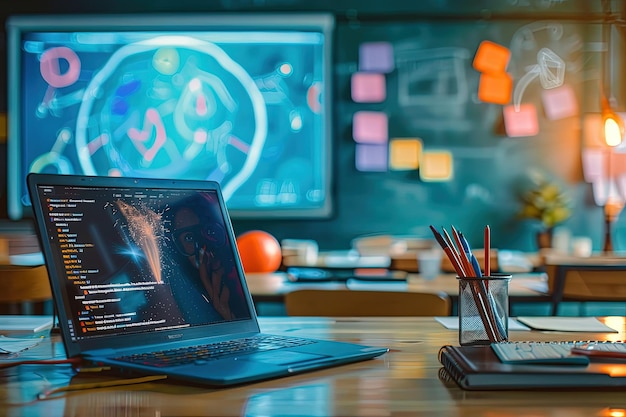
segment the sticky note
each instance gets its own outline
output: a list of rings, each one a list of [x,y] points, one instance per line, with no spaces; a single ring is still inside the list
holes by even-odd
[[[359,48],[359,71],[368,71],[386,73],[393,71],[395,67],[393,49],[391,43],[385,42],[368,42],[360,44]]]
[[[626,194],[626,174],[621,174],[616,177],[616,184],[618,191],[620,195],[625,196]]]
[[[586,113],[583,117],[582,135],[583,135],[584,146],[593,147],[601,147],[606,146],[601,136],[602,134],[602,117],[600,113]]]
[[[606,202],[608,196],[609,190],[609,186],[608,181],[604,178],[598,179],[592,183],[592,188],[593,196],[595,204],[599,206],[603,206]]]
[[[605,164],[606,154],[605,150],[598,148],[582,148],[582,157],[583,175],[586,182],[592,183],[606,176],[606,166]]]
[[[539,128],[536,107],[532,104],[528,103],[520,105],[518,110],[516,110],[514,105],[509,105],[504,107],[503,111],[505,130],[508,137],[513,137],[536,136],[539,132]]]
[[[497,74],[505,72],[510,59],[511,54],[510,50],[506,47],[490,41],[486,40],[481,42],[478,48],[473,61],[473,67],[478,71],[486,73]]]
[[[557,120],[578,115],[579,109],[577,100],[574,92],[570,85],[565,84],[560,87],[545,90],[542,90],[542,100],[546,117],[551,120]]]
[[[478,92],[478,99],[484,102],[504,105],[508,104],[511,100],[513,85],[512,77],[508,73],[494,74],[486,74],[484,73],[480,76]]]
[[[384,101],[386,97],[386,79],[384,74],[378,73],[357,72],[351,75],[351,94],[352,100],[358,103],[375,103]]]
[[[358,170],[364,172],[383,172],[388,170],[388,150],[386,145],[357,144],[355,151],[355,165]]]
[[[617,150],[617,148],[613,148],[613,152],[611,152],[611,176],[618,177],[622,175],[626,174],[626,153],[622,153]]]
[[[381,112],[367,111],[359,111],[354,114],[353,119],[353,138],[357,143],[376,144],[387,144],[388,138],[388,118],[386,114]]]
[[[422,153],[422,156],[419,169],[420,177],[423,181],[447,181],[451,179],[453,174],[453,165],[452,154],[447,151],[428,151]]]
[[[419,164],[419,160],[422,150],[422,141],[418,139],[405,138],[401,139],[391,139],[389,146],[389,168],[392,170],[413,170],[418,168]]]

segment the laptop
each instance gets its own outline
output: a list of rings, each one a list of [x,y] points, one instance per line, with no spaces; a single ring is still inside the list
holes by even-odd
[[[48,174],[30,174],[27,178],[37,229],[49,275],[65,350],[69,358],[78,357],[87,362],[147,375],[165,375],[170,379],[213,386],[228,386],[284,376],[373,358],[388,352],[387,348],[334,341],[266,334],[261,332],[250,293],[247,287],[231,221],[218,183],[210,181],[190,181]]]

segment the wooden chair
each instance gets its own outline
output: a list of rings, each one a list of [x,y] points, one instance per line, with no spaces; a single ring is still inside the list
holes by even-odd
[[[52,295],[47,272],[45,265],[32,267],[9,265],[2,265],[0,268],[0,301],[0,311],[6,314],[18,314],[22,313],[35,314],[43,314],[43,303],[52,299]],[[30,303],[35,311],[24,311],[23,306]]]
[[[382,316],[447,316],[451,314],[451,299],[446,293],[432,293],[355,290],[329,290],[303,289],[293,291],[285,294],[285,304],[287,315],[292,316],[351,316],[355,317]]]

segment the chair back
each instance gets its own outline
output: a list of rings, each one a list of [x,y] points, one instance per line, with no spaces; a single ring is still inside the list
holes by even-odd
[[[9,265],[0,266],[0,279],[2,290],[0,293],[0,304],[14,307],[24,303],[41,303],[52,299],[52,295],[46,267],[42,265],[33,267]],[[15,311],[15,308],[10,309]]]
[[[354,290],[331,290],[304,289],[293,291],[285,294],[285,307],[288,316],[337,316],[350,317],[401,316],[447,316],[451,314],[451,301],[449,296],[443,293],[398,292],[386,291]]]

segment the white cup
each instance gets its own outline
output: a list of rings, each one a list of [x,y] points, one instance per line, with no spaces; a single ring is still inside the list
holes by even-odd
[[[581,257],[588,257],[592,255],[592,239],[588,237],[584,237],[574,237],[572,240],[572,249],[574,256]]]
[[[441,271],[442,255],[443,255],[441,250],[434,248],[436,249],[423,250],[419,250],[417,253],[418,269],[420,276],[427,280],[431,280],[435,278],[440,275]]]

